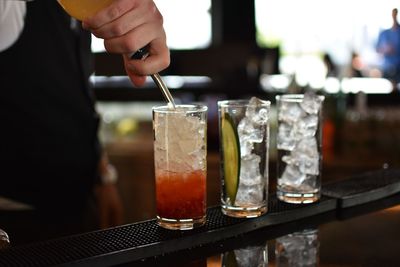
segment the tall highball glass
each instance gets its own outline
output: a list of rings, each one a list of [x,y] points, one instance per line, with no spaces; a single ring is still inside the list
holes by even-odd
[[[318,95],[310,93],[304,94],[289,94],[277,96],[278,124],[277,143],[278,157],[277,162],[278,168],[277,191],[277,195],[280,200],[285,202],[299,204],[305,204],[315,202],[320,199],[321,191],[322,149],[322,109],[324,96]]]
[[[253,97],[249,100],[227,100],[218,102],[220,143],[222,191],[221,194],[222,212],[226,215],[233,217],[242,217],[247,218],[259,216],[267,212],[268,196],[268,168],[269,134],[270,102]]]
[[[203,105],[177,105],[175,109],[168,106],[153,107],[154,151],[157,221],[160,226],[169,229],[188,230],[203,225],[206,220],[206,187],[207,163],[206,159],[207,155],[207,107]]]

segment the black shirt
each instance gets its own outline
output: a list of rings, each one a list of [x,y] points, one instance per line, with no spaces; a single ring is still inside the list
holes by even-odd
[[[55,0],[27,1],[27,10],[24,29],[20,37],[14,45],[0,53],[0,112],[1,116],[0,137],[0,195],[6,196],[32,204],[39,208],[63,207],[63,209],[74,209],[79,208],[91,192],[95,181],[99,156],[99,149],[97,136],[98,116],[94,108],[94,100],[89,85],[88,79],[93,69],[90,47],[90,33],[80,29],[80,23],[74,23]]]

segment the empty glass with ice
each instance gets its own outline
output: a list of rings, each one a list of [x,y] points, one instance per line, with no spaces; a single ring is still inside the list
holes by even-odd
[[[322,147],[321,139],[322,133],[321,129],[322,113],[322,108],[324,97],[313,93],[308,93],[304,94],[290,94],[277,96],[278,124],[277,142],[278,158],[277,162],[278,166],[277,195],[280,200],[290,203],[311,203],[319,200],[321,187]]]
[[[221,164],[222,192],[221,191],[222,212],[226,215],[234,217],[256,217],[262,215],[267,211],[268,190],[268,165],[270,101],[265,101],[254,97],[249,100],[227,100],[218,102],[220,145]]]
[[[177,229],[182,230],[191,229],[203,225],[206,220],[206,165],[207,148],[206,144],[207,132],[207,107],[202,105],[176,105],[175,109],[168,106],[162,106],[153,108],[154,152],[156,184],[156,199],[157,221],[160,226],[169,229]]]

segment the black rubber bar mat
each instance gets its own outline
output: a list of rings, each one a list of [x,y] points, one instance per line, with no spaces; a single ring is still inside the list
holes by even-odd
[[[208,208],[206,225],[197,229],[186,231],[165,230],[157,225],[155,220],[150,220],[100,231],[91,232],[83,234],[10,248],[0,252],[0,266],[110,266],[139,260],[195,247],[200,247],[208,243],[216,242],[253,231],[264,227],[281,224],[334,210],[336,209],[336,200],[323,196],[319,202],[306,205],[289,204],[278,201],[273,195],[269,202],[269,212],[262,216],[250,219],[240,219],[228,217],[222,214],[220,207]]]
[[[359,205],[390,196],[399,192],[400,192],[400,169],[383,169],[381,170],[368,172],[350,178],[345,180],[323,185],[322,192],[323,195],[338,199],[338,208],[345,208]]]
[[[229,218],[221,213],[220,207],[212,207],[207,210],[207,221],[205,226],[194,230],[186,231],[176,231],[161,229],[154,220],[145,221],[100,231],[91,232],[73,236],[9,248],[5,250],[0,250],[0,266],[110,266],[132,262],[183,250],[189,250],[232,238],[268,227],[277,225],[295,223],[301,220],[325,213],[339,211],[343,208],[364,204],[391,196],[400,191],[400,170],[381,170],[367,173],[334,183],[324,185],[322,190],[323,196],[319,202],[305,205],[288,204],[278,201],[275,196],[271,196],[268,213],[258,218],[246,219]]]

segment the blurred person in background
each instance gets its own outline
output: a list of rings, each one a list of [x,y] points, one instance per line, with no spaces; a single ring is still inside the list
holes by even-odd
[[[18,216],[16,222],[10,214],[0,216],[0,225],[10,236],[11,242],[45,239],[122,224],[122,207],[115,184],[116,175],[100,145],[98,137],[99,116],[95,108],[95,98],[88,78],[93,72],[93,61],[90,43],[91,32],[103,40],[108,52],[122,54],[126,72],[136,87],[144,84],[146,75],[160,71],[169,65],[169,52],[163,27],[162,16],[152,0],[115,0],[106,8],[81,23],[70,17],[55,0],[17,1],[0,0],[0,77],[1,95],[0,112],[2,116],[0,162],[0,196],[33,206],[33,211]],[[131,60],[128,54],[148,45],[150,56],[143,60]]]
[[[379,54],[382,55],[383,60],[381,68],[383,77],[389,79],[393,84],[395,89],[400,82],[400,26],[397,20],[398,11],[397,7],[392,10],[392,15],[393,23],[391,28],[383,30],[379,34],[376,49]]]

